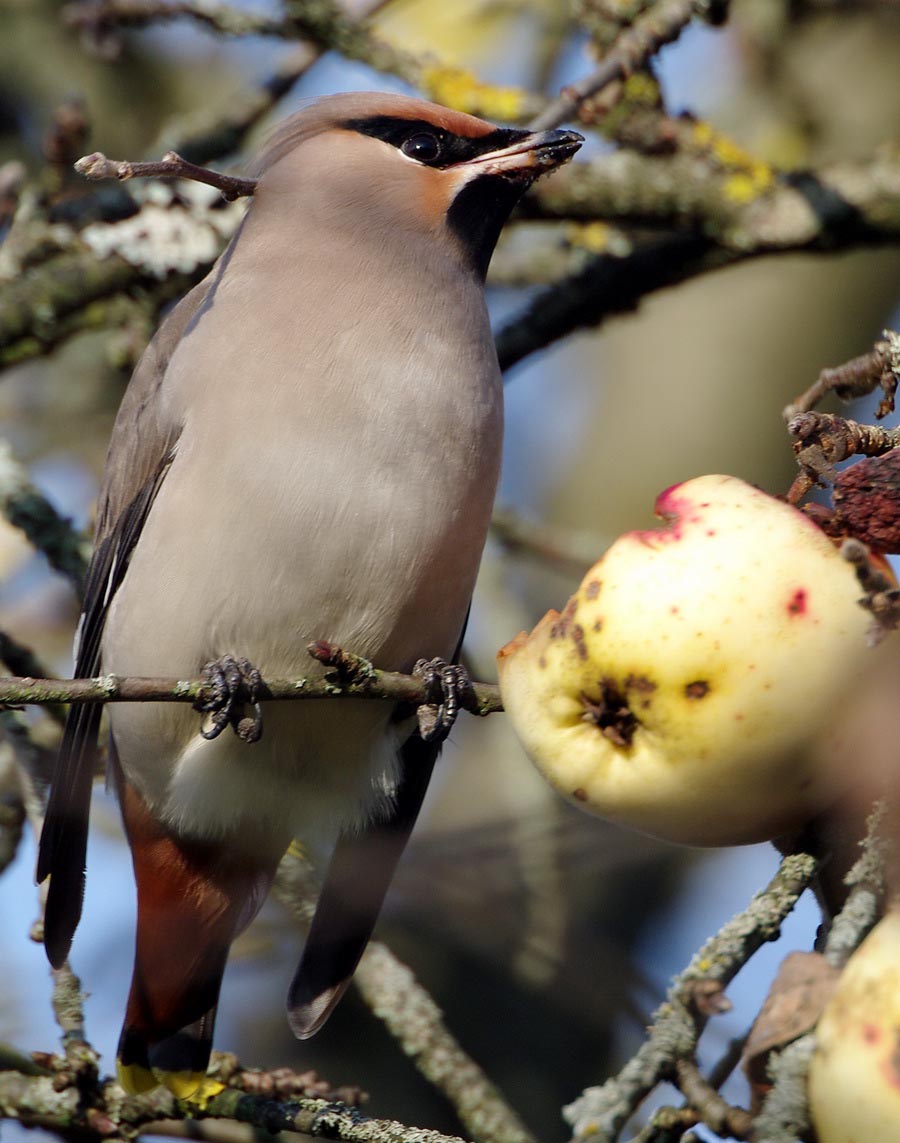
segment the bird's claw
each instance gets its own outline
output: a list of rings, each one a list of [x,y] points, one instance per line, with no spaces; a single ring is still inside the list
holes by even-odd
[[[258,742],[262,734],[262,712],[259,700],[262,687],[262,678],[259,671],[246,659],[225,655],[206,664],[201,674],[204,684],[202,695],[194,704],[194,709],[211,716],[207,725],[200,729],[201,736],[208,740],[216,739],[229,724],[239,738],[248,743]],[[246,698],[253,705],[253,716],[244,716]]]
[[[460,710],[471,691],[471,681],[465,668],[458,664],[448,664],[444,660],[438,658],[430,660],[419,659],[413,669],[413,675],[422,680],[428,697],[417,709],[417,716],[419,733],[423,740],[429,742],[444,740],[451,731]]]

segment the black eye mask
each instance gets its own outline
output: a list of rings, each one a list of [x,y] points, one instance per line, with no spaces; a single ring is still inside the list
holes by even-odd
[[[427,121],[387,116],[374,116],[369,118],[349,120],[344,125],[349,129],[384,141],[396,147],[404,154],[427,166],[443,169],[511,145],[528,135],[529,131],[499,128],[487,134],[475,138],[456,135]]]

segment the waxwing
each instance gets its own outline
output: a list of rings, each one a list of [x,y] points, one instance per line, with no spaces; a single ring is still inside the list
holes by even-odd
[[[490,517],[500,463],[502,416],[501,380],[483,295],[484,274],[502,224],[528,184],[575,153],[582,138],[573,132],[507,129],[409,97],[357,92],[323,98],[284,121],[260,156],[256,193],[236,236],[207,276],[168,316],[135,371],[115,423],[104,477],[77,652],[76,675],[197,677],[204,665],[222,700],[213,726],[181,704],[137,703],[111,705],[109,757],[133,859],[138,905],[134,974],[118,1052],[119,1078],[133,1092],[164,1083],[181,1097],[196,1092],[205,1077],[221,980],[231,942],[256,915],[291,838],[334,847],[313,922],[287,1001],[291,1027],[303,1039],[321,1027],[352,976],[423,798],[438,749],[386,703],[358,700],[267,703],[262,737],[228,705],[243,679],[309,675],[308,641],[330,640],[389,670],[408,672],[420,658],[455,660]],[[37,877],[50,877],[44,940],[52,964],[64,962],[81,913],[89,810],[100,707],[82,705],[70,713],[41,842]]]

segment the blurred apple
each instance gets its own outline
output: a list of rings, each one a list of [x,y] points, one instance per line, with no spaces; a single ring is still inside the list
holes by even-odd
[[[897,655],[894,635],[876,653],[867,645],[871,617],[858,603],[861,592],[853,570],[818,526],[796,509],[735,478],[711,474],[674,486],[659,496],[655,508],[665,527],[622,535],[590,571],[561,614],[551,610],[528,636],[523,632],[502,649],[498,658],[503,702],[523,746],[550,782],[565,796],[596,814],[670,840],[695,845],[744,844],[773,838],[799,826],[832,802],[852,779],[853,709],[863,676],[886,654]]]
[[[811,1064],[809,1076],[810,1111],[819,1143],[895,1143],[900,1136],[900,929],[900,914],[894,909],[881,920],[849,960],[822,1015],[816,1033],[817,1046]]]

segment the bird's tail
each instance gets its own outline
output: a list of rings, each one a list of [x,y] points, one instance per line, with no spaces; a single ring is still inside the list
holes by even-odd
[[[195,1096],[204,1088],[221,981],[232,941],[252,921],[270,888],[284,845],[266,843],[249,855],[246,846],[236,848],[178,837],[155,820],[139,793],[120,778],[119,791],[126,832],[131,846],[138,897],[138,914],[133,977],[118,1052],[117,1069],[121,1085],[134,1094],[164,1083],[179,1099]]]
[[[401,777],[390,814],[361,832],[341,837],[332,856],[303,953],[287,994],[288,1021],[297,1038],[308,1039],[322,1027],[345,992],[372,933],[386,893],[418,815],[440,745],[423,741],[416,733],[401,748]]]

